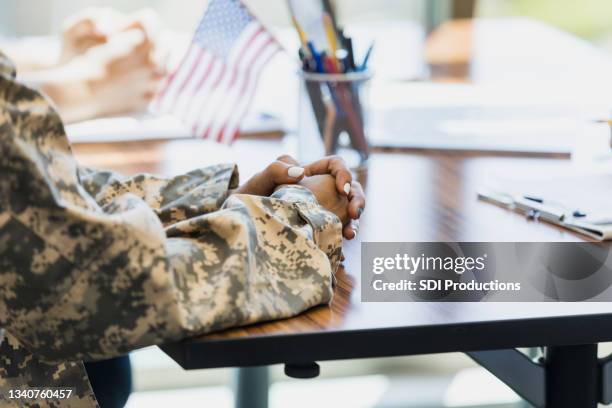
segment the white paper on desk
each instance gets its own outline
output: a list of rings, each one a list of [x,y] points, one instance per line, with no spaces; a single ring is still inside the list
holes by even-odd
[[[127,116],[103,118],[76,123],[66,126],[66,130],[69,140],[73,143],[95,143],[152,140],[178,139],[191,138],[192,136],[188,129],[175,117],[168,115],[156,116],[147,114],[139,116]],[[273,116],[262,114],[247,115],[240,128],[241,134],[284,132],[284,126],[281,120]]]
[[[375,147],[413,148],[565,154],[571,153],[576,146],[578,138],[585,139],[590,138],[590,129],[586,126],[600,110],[601,101],[590,98],[588,91],[570,88],[561,93],[553,87],[528,84],[508,86],[500,85],[410,83],[375,83],[371,91],[370,142]]]
[[[528,179],[517,179],[510,181],[500,181],[496,190],[510,194],[516,197],[521,197],[526,195],[541,198],[547,202],[557,204],[572,213],[577,210],[587,215],[584,217],[568,217],[559,225],[599,240],[612,240],[612,172],[596,171],[572,171],[552,177],[541,177],[535,176]]]

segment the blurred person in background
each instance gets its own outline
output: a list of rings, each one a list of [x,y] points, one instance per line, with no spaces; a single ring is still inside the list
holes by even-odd
[[[144,111],[155,94],[160,80],[165,74],[163,63],[164,58],[159,55],[156,43],[158,31],[158,19],[154,11],[146,9],[129,15],[107,8],[94,8],[85,10],[66,19],[61,37],[61,48],[58,55],[50,55],[43,49],[25,49],[7,44],[2,48],[17,66],[20,80],[40,90],[52,99],[65,122],[71,122],[104,116],[131,113]]]

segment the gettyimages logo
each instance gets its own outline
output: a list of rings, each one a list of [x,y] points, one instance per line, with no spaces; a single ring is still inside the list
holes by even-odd
[[[421,271],[435,271],[437,270],[452,271],[461,276],[464,272],[475,270],[481,271],[485,269],[485,261],[487,254],[478,257],[460,256],[426,256],[424,253],[417,257],[405,254],[396,254],[395,257],[376,257],[373,261],[373,272],[376,274],[381,274],[388,270],[404,270],[413,275]]]
[[[477,243],[363,243],[362,248],[362,270],[364,282],[363,288],[367,288],[362,299],[367,300],[372,293],[377,301],[480,301],[500,282],[495,282],[487,266],[490,259],[487,248]]]

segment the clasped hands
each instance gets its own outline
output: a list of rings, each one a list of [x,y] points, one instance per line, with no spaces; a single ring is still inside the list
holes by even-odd
[[[55,65],[46,68],[20,74],[22,80],[40,89],[54,101],[65,121],[72,122],[96,117],[144,111],[156,93],[161,79],[165,76],[165,68],[155,40],[157,23],[155,14],[149,10],[144,10],[131,16],[124,15],[109,9],[88,9],[66,20],[64,28],[61,53]]]
[[[279,187],[290,184],[299,184],[311,190],[320,205],[337,216],[341,220],[343,227],[343,236],[349,240],[356,237],[358,230],[358,221],[365,206],[365,196],[361,184],[352,179],[352,175],[342,158],[335,156],[329,156],[302,167],[296,160],[289,156],[283,155],[251,178],[244,184],[231,192],[264,196],[269,196]]]

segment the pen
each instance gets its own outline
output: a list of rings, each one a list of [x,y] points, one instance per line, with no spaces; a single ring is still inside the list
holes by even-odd
[[[539,203],[544,203],[544,200],[542,198],[531,196],[525,195],[524,197],[525,199]]]
[[[298,53],[299,57],[302,62],[302,69],[307,72],[316,72],[317,70],[316,65],[316,61],[311,57],[306,57],[304,52],[302,48],[301,47],[298,51]]]
[[[524,197],[516,199],[514,205],[524,213],[526,214],[528,218],[536,220],[541,219],[555,223],[563,221],[566,215],[566,211],[564,209],[553,206],[546,203],[542,200],[542,202],[533,200],[533,197],[529,198]]]
[[[315,62],[315,68],[317,72],[322,73],[324,72],[324,68],[323,63],[321,57],[321,55],[317,53],[317,52],[312,41],[308,41],[307,46],[308,44],[308,49],[309,49]]]
[[[339,69],[341,73],[345,73],[349,71],[349,67],[348,54],[347,50],[343,49],[338,49],[335,55]]]
[[[322,18],[329,44],[330,48],[330,53],[332,60],[339,72],[340,67],[336,58],[336,54],[338,50],[337,39],[336,35],[330,15],[324,11]]]
[[[348,37],[344,37],[344,46],[346,49],[348,53],[348,69],[352,71],[356,69],[354,57],[354,53],[353,49],[352,38]]]
[[[337,69],[337,67],[334,61],[336,59],[331,56],[328,56],[322,53],[322,57],[325,69],[327,73],[333,74],[337,74],[339,73]]]
[[[526,195],[522,198],[524,198],[527,200],[535,202],[541,204],[550,205],[550,203],[546,202],[543,198],[532,196]],[[576,218],[582,218],[587,216],[587,214],[577,209],[572,212],[572,216]]]
[[[361,65],[359,70],[361,71],[365,71],[367,67],[367,65],[373,49],[374,47],[374,43],[372,43],[369,47],[364,58],[362,65]]]

